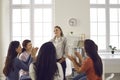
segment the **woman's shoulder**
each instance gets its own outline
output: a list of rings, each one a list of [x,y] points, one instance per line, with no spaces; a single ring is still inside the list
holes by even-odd
[[[91,63],[92,61],[93,60],[89,57],[88,57],[83,61],[86,63]]]

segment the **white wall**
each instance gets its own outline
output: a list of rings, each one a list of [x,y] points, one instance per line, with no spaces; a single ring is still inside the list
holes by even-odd
[[[2,69],[4,65],[4,60],[5,62],[4,58],[5,60],[5,55],[7,52],[8,45],[10,41],[10,33],[9,20],[9,2],[8,1],[10,0],[0,0],[0,57],[1,61],[0,59],[0,65],[2,64],[2,66],[0,66],[0,71],[0,75],[2,73]]]
[[[3,1],[0,0],[0,50],[1,51],[1,3]],[[1,63],[2,59],[0,58],[0,66],[1,64],[2,66],[2,61]],[[0,67],[0,72],[3,72],[1,70],[1,65]],[[2,56],[2,55],[0,51],[0,57],[1,56]]]
[[[74,32],[73,35],[78,36],[80,36],[80,34],[85,34],[88,39],[90,36],[90,30],[89,32],[90,28],[90,21],[89,21],[90,19],[89,12],[90,14],[89,9],[89,0],[55,0],[55,10],[54,8],[55,12],[55,25],[60,25],[62,28],[65,35],[67,35],[72,31]],[[69,26],[68,21],[71,17],[72,19],[72,17],[77,19],[78,20],[77,22],[77,26],[73,27]]]

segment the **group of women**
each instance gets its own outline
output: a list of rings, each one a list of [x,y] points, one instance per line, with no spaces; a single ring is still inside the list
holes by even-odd
[[[76,59],[76,58],[69,54],[68,49],[68,45],[66,37],[64,37],[62,30],[59,26],[55,26],[54,30],[54,34],[55,34],[54,38],[50,40],[50,41],[43,44],[40,48],[36,57],[36,55],[38,48],[33,48],[30,40],[24,40],[22,44],[23,48],[22,49],[19,41],[12,41],[9,45],[8,51],[5,63],[5,68],[4,66],[3,72],[6,77],[6,80],[66,80],[65,73],[66,75],[66,58],[70,59],[74,66],[75,71],[79,73],[79,75],[75,76],[74,80],[102,80],[102,73],[103,71],[102,66],[102,62],[100,57],[98,54],[98,48],[96,44],[91,40],[90,39],[86,39],[84,42],[84,48],[86,52],[87,56],[85,60],[82,59],[81,55],[77,52],[75,52],[75,55],[78,57],[81,64],[78,63]],[[86,74],[83,76],[81,76],[82,73]]]

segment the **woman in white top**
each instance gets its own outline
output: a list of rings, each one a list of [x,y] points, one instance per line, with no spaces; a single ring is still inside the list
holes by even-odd
[[[66,72],[66,63],[65,58],[66,60],[66,56],[68,53],[68,47],[67,40],[64,36],[62,30],[59,26],[55,26],[54,31],[55,36],[54,37],[51,41],[54,45],[56,49],[57,57],[57,62],[59,62],[62,66],[63,71],[64,75],[64,80],[66,80],[65,76]]]
[[[47,42],[43,44],[40,49],[38,53],[38,55],[36,59],[36,62],[32,63],[29,68],[29,73],[32,80],[63,80],[63,73],[61,65],[58,63],[57,64],[56,57],[56,50],[52,42]]]

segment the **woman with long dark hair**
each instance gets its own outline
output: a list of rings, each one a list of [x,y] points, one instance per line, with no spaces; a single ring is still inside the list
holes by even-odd
[[[29,68],[30,72],[30,75],[32,79],[33,80],[63,80],[63,73],[61,65],[58,63],[57,64],[56,57],[56,51],[54,45],[53,46],[52,42],[47,42],[43,44],[40,49],[38,53],[38,55],[35,63],[34,63],[30,65],[30,70]]]
[[[84,42],[84,46],[87,56],[87,58],[83,61],[81,65],[78,65],[77,61],[76,60],[73,56],[68,55],[68,58],[73,62],[75,69],[78,73],[85,72],[87,79],[88,80],[102,80],[103,66],[102,61],[99,55],[98,54],[98,46],[94,43],[95,42],[89,39],[86,39]],[[79,61],[81,57],[80,53],[76,52],[75,51],[75,55],[79,58]],[[75,80],[79,80],[76,78],[72,79]]]
[[[6,80],[18,80],[19,78],[19,70],[22,69],[26,71],[30,70],[29,69],[29,66],[28,68],[27,64],[24,63],[17,58],[17,54],[18,55],[21,53],[22,49],[20,44],[19,41],[12,41],[9,45],[9,46],[6,59],[5,64],[5,66],[3,70],[4,75],[6,76]]]

